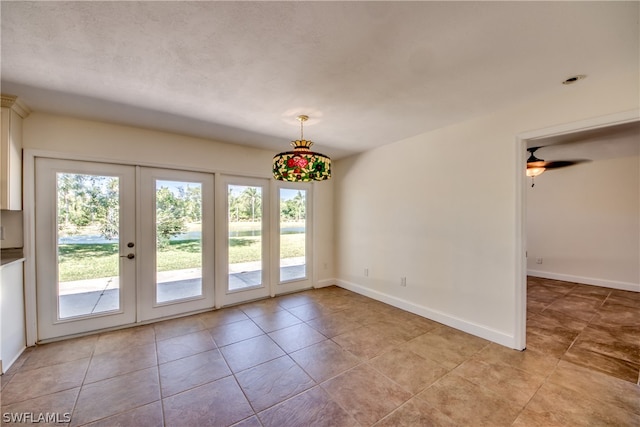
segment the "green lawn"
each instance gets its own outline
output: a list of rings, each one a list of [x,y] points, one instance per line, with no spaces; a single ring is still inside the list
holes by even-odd
[[[59,266],[60,282],[115,276],[118,274],[118,266],[119,260],[117,244],[112,243],[108,244],[68,244],[59,246]],[[159,271],[167,271],[199,267],[201,263],[199,240],[186,240],[182,241],[172,241],[166,249],[159,252],[157,262]],[[261,237],[248,237],[235,237],[230,239],[230,248],[229,253],[230,263],[237,263],[255,261],[260,259]],[[285,258],[304,256],[304,234],[288,234],[282,236],[281,247],[281,256]]]

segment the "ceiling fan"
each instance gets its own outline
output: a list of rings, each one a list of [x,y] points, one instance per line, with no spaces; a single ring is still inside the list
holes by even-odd
[[[590,161],[582,159],[545,161],[535,156],[535,152],[542,147],[537,147],[526,148],[530,155],[527,161],[527,166],[526,175],[532,178],[532,188],[535,184],[533,179],[547,170],[557,169],[587,162]]]

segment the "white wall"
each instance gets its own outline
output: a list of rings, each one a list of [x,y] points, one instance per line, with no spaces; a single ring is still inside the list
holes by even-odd
[[[23,248],[23,215],[22,211],[18,211],[0,210],[0,225],[3,227],[4,239],[0,241],[0,248],[4,249],[13,248]]]
[[[639,108],[637,72],[626,76],[600,76],[587,79],[575,86],[561,86],[527,103],[459,124],[420,135],[339,161],[336,168],[335,185],[337,271],[338,283],[342,286],[396,305],[474,334],[514,348],[522,348],[523,309],[517,305],[518,294],[524,287],[524,269],[517,266],[524,258],[523,243],[524,229],[519,208],[523,199],[525,153],[521,144],[516,143],[516,136],[529,131]],[[401,276],[407,277],[407,287],[400,287]],[[368,278],[364,274],[364,268],[369,268]]]
[[[216,172],[257,177],[271,178],[271,162],[274,152],[185,136],[137,128],[53,115],[35,112],[24,121],[24,136],[23,145],[25,150],[34,150],[38,153],[66,153],[73,156],[110,162],[174,168],[210,172]],[[323,182],[314,185],[314,218],[316,234],[314,238],[314,260],[318,266],[315,271],[317,281],[324,285],[334,277],[333,270],[332,229],[333,225],[332,205],[326,201],[332,199],[333,185]]]
[[[604,159],[563,169],[549,171],[537,178],[535,188],[527,187],[527,267],[530,275],[630,290],[640,291],[640,156]],[[640,139],[636,138],[635,144],[640,146]],[[542,258],[542,264],[536,264],[538,258]]]

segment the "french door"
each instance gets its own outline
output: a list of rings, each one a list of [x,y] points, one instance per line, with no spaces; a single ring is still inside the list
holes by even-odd
[[[43,340],[100,330],[273,296],[311,287],[311,185],[277,183],[269,179],[252,178],[218,175],[214,194],[214,174],[134,166],[67,160],[36,158],[36,278],[38,321],[38,339]]]
[[[277,183],[275,195],[279,212],[274,229],[278,231],[277,237],[274,241],[273,253],[277,254],[276,262],[272,270],[275,274],[274,282],[276,286],[275,294],[287,293],[307,289],[312,287],[310,254],[312,246],[312,234],[310,228],[312,221],[311,197],[312,186],[307,183],[290,184],[286,183]]]
[[[214,307],[213,267],[214,263],[213,175],[209,174],[111,164],[36,158],[36,258],[38,318],[38,338],[42,340],[120,326]]]
[[[140,273],[140,283],[138,295],[138,319],[142,321],[214,307],[213,272],[214,229],[213,206],[213,175],[201,173],[151,168],[140,168],[140,220],[139,229],[140,255],[137,260]]]
[[[272,295],[269,271],[270,232],[269,221],[270,217],[269,188],[269,180],[227,176],[222,176],[218,181],[217,201],[218,236],[224,236],[217,240],[217,264],[218,305],[223,306],[266,297]]]
[[[38,336],[40,340],[74,334],[132,323],[136,320],[135,304],[136,266],[135,213],[135,167],[109,164],[69,161],[38,158],[36,162],[36,262],[38,318]]]

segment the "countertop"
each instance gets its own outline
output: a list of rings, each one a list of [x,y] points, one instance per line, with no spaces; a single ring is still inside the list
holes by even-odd
[[[0,268],[10,265],[14,263],[22,262],[25,260],[22,248],[16,249],[2,249],[0,252]]]

